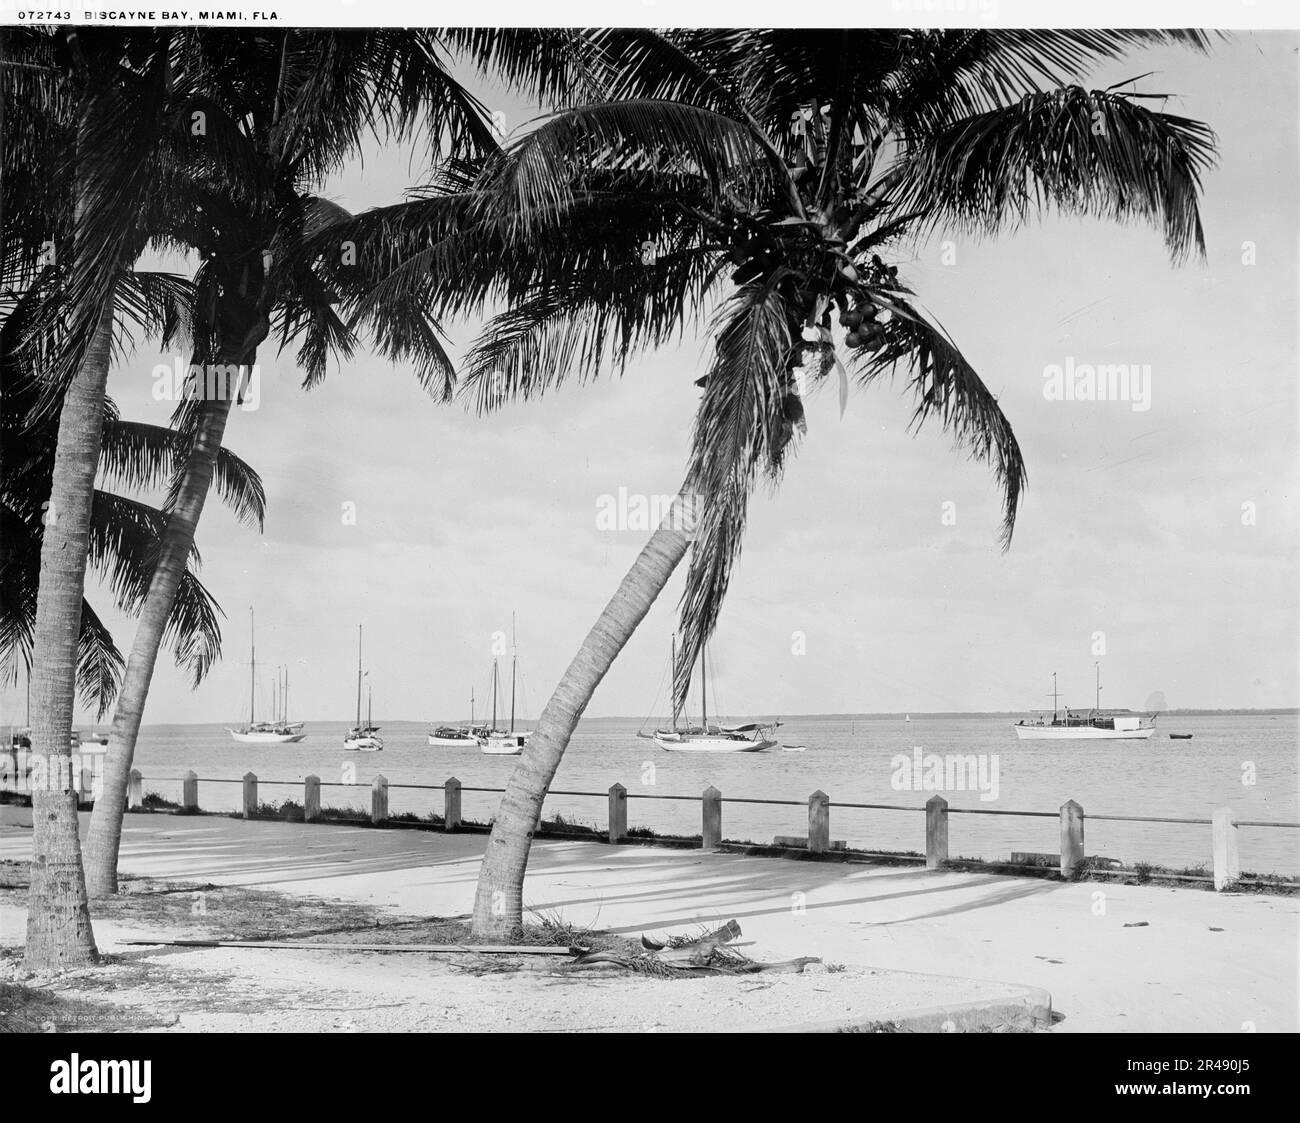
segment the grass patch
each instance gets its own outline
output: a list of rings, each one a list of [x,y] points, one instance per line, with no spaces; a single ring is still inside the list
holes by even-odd
[[[607,832],[600,829],[593,823],[587,823],[571,818],[567,818],[558,812],[549,818],[544,818],[539,821],[535,834],[548,834],[579,835],[593,837],[605,837]]]
[[[442,826],[444,822],[444,817],[432,812],[422,816],[412,812],[403,812],[388,817],[384,822],[437,828]]]
[[[0,982],[0,1033],[89,1032],[131,1031],[168,1024],[168,1020],[146,1011],[119,1008],[69,997],[14,983]]]
[[[261,820],[270,819],[291,822],[304,822],[304,809],[302,804],[290,799],[286,799],[280,802],[268,801],[259,801],[256,812],[251,816],[242,816]]]
[[[359,823],[370,823],[370,815],[368,811],[350,806],[345,808],[329,807],[321,807],[320,812],[321,821],[328,822]]]

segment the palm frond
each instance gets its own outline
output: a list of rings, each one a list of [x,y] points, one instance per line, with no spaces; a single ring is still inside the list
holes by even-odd
[[[480,207],[489,215],[505,215],[520,231],[529,232],[551,221],[555,212],[571,204],[575,192],[585,186],[580,169],[636,173],[651,170],[696,176],[715,197],[725,188],[747,198],[770,197],[775,181],[771,161],[751,129],[743,123],[711,110],[669,101],[633,99],[568,109],[553,115],[507,149],[503,156],[488,167],[481,189]]]
[[[792,365],[801,346],[792,321],[792,311],[780,288],[785,276],[778,272],[765,281],[742,286],[717,314],[715,350],[696,417],[684,491],[695,496],[695,531],[680,609],[680,642],[674,676],[675,707],[684,705],[691,671],[714,629],[743,540],[749,498],[760,470],[779,475],[790,437],[789,399],[793,396]]]
[[[1171,257],[1178,262],[1193,252],[1204,255],[1204,238],[1198,205],[1202,173],[1214,164],[1214,133],[1202,122],[1149,110],[1132,93],[1068,87],[1024,97],[1020,102],[958,122],[922,142],[907,154],[907,177],[899,192],[899,207],[931,215],[931,225],[944,222],[972,232],[991,233],[1018,226],[1047,209],[1120,221],[1144,220],[1162,229]]]
[[[97,720],[102,719],[110,708],[117,695],[126,661],[115,645],[111,635],[88,601],[83,600],[77,657],[77,691],[82,704],[90,704],[95,710]]]
[[[853,363],[864,386],[905,367],[909,372],[909,383],[917,402],[909,425],[914,432],[928,420],[935,419],[974,460],[990,464],[1003,495],[1004,514],[1000,537],[1005,550],[1010,545],[1021,495],[1027,483],[1027,468],[1017,440],[996,398],[962,354],[942,330],[929,322],[912,304],[894,294],[888,303],[900,312],[883,325],[885,343],[876,351],[862,354]]]

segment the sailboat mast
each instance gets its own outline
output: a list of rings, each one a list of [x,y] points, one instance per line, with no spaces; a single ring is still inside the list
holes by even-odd
[[[287,724],[289,714],[287,701],[289,687],[287,665],[283,669],[282,709],[282,721]]]
[[[472,687],[471,692],[471,720],[470,725],[471,729],[474,727],[475,719],[474,715],[475,701],[474,691]]]
[[[1053,723],[1057,722],[1057,717],[1058,705],[1057,701],[1058,697],[1057,682],[1057,673],[1053,672],[1053,698],[1054,702],[1053,715]]]
[[[1096,695],[1095,710],[1100,711],[1100,677],[1099,662],[1095,663],[1096,673]]]
[[[358,659],[357,682],[357,702],[356,725],[360,729],[361,707],[362,671],[362,626],[358,625]]]
[[[670,686],[670,690],[672,693],[672,729],[676,732],[678,717],[678,708],[676,704],[675,693],[673,686],[673,677],[675,673],[676,656],[675,633],[671,636]]]
[[[708,733],[707,718],[707,697],[706,674],[706,650],[702,645],[700,654],[701,674],[702,714],[702,726],[703,732]]]
[[[514,615],[512,612],[512,657],[511,690],[510,733],[514,733],[515,717],[515,695],[517,652]]]
[[[492,716],[491,729],[496,730],[497,710],[497,690],[499,677],[497,660],[494,657],[492,676]]]
[[[255,721],[255,692],[256,688],[255,667],[255,623],[254,610],[250,607],[250,714],[249,725],[253,725]]]

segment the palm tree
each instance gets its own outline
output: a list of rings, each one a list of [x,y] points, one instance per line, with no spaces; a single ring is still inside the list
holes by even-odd
[[[358,150],[366,133],[378,130],[397,140],[422,132],[432,140],[439,158],[457,166],[498,150],[484,108],[451,76],[442,41],[431,31],[382,29],[369,31],[205,32],[190,38],[178,66],[178,86],[189,85],[190,106],[205,113],[209,139],[195,144],[194,163],[208,158],[228,169],[207,177],[199,173],[185,186],[192,204],[168,232],[173,239],[198,251],[202,262],[195,279],[197,297],[189,328],[195,344],[194,364],[247,371],[255,364],[258,347],[275,331],[282,346],[295,344],[308,388],[323,379],[330,356],[350,357],[364,330],[383,356],[413,361],[418,380],[438,400],[451,398],[454,374],[436,323],[421,302],[405,294],[379,301],[345,324],[333,307],[357,282],[347,268],[327,284],[306,244],[328,245],[327,257],[338,262],[346,211],[314,195],[327,175]],[[232,404],[231,391],[181,402],[176,419],[190,445],[168,496],[168,524],[128,662],[110,737],[103,797],[95,806],[87,841],[87,875],[91,896],[114,894],[127,779],[157,654],[204,503]],[[562,51],[563,32],[451,32],[447,40],[515,84],[544,91],[567,83],[579,60]]]
[[[36,413],[40,380],[24,363],[32,354],[23,335],[31,329],[41,292],[37,285],[4,305],[0,327],[0,529],[0,664],[16,674],[20,659],[30,671],[41,545],[57,435],[57,417]],[[137,610],[147,589],[165,520],[164,512],[121,492],[156,488],[182,449],[175,430],[121,419],[112,401],[106,398],[98,486],[91,504],[88,563],[107,585],[119,610],[130,614]],[[219,608],[197,577],[198,554],[193,554],[182,580],[168,630],[178,664],[188,669],[196,683],[203,678],[220,652]],[[115,699],[125,661],[88,599],[83,598],[78,649],[78,697],[102,716]],[[161,298],[183,296],[185,286],[163,274],[131,273],[121,279],[127,296],[118,309],[151,334],[165,334],[159,315],[168,307]],[[222,450],[218,464],[218,490],[240,520],[261,525],[265,500],[260,478],[235,454]]]
[[[833,374],[841,394],[904,370],[917,400],[912,426],[935,420],[976,458],[991,465],[1004,498],[1003,545],[1008,546],[1027,472],[1009,420],[954,342],[922,311],[889,259],[901,241],[945,229],[996,234],[1047,210],[1157,225],[1175,261],[1204,250],[1197,204],[1201,174],[1213,158],[1213,133],[1203,124],[1151,109],[1134,90],[1088,90],[1076,83],[1095,62],[1144,44],[1175,43],[1205,50],[1208,41],[1197,32],[862,30],[612,31],[592,35],[608,62],[607,98],[558,111],[540,122],[476,180],[435,186],[428,197],[361,217],[356,228],[382,232],[389,248],[372,275],[376,292],[417,291],[442,313],[505,305],[480,333],[466,360],[466,387],[481,410],[540,395],[566,378],[588,379],[703,323],[713,340],[681,496],[621,584],[557,686],[502,798],[480,874],[473,923],[479,938],[506,938],[521,922],[523,880],[533,829],[570,735],[601,679],[678,564],[689,554],[673,695],[682,703],[694,664],[716,621],[742,541],[748,501],[759,475],[776,484],[804,428],[803,398]]]
[[[33,795],[33,855],[25,962],[32,968],[76,966],[98,958],[87,906],[69,754],[84,588],[107,377],[113,343],[116,294],[123,274],[144,247],[137,220],[160,183],[157,139],[169,81],[168,33],[63,29],[53,32],[26,30],[6,35],[0,70],[0,97],[21,96],[26,113],[5,115],[2,153],[5,243],[0,249],[0,273],[7,286],[22,292],[47,266],[45,247],[56,248],[56,281],[41,304],[40,325],[23,337],[34,348],[56,341],[40,365],[42,394],[34,413],[58,415],[57,438],[41,543],[40,576],[32,638],[35,654],[32,682],[36,703],[32,734],[33,751],[48,757],[50,774],[63,782]],[[37,191],[18,191],[12,174],[25,156],[24,169],[52,172]]]

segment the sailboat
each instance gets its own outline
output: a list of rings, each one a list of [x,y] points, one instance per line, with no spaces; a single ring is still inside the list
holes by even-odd
[[[362,625],[358,629],[357,712],[356,723],[344,739],[344,749],[366,752],[381,751],[384,747],[383,739],[378,736],[378,727],[373,725],[371,713],[372,699],[372,691],[367,691],[367,709],[365,726],[361,722],[361,706],[363,671],[362,666]]]
[[[30,750],[32,746],[31,711],[31,679],[29,667],[26,678],[25,723],[21,728],[11,728],[11,752],[15,756],[21,750]],[[69,741],[70,749],[73,753],[91,754],[103,752],[108,743],[108,736],[97,731],[84,736],[75,729],[71,729]]]
[[[282,669],[284,679],[279,704],[273,704],[274,720],[267,722],[257,722],[255,714],[256,687],[255,630],[254,610],[250,608],[250,714],[248,723],[240,728],[228,730],[234,740],[241,743],[264,744],[296,743],[302,741],[306,735],[303,731],[303,723],[287,723],[287,669]]]
[[[492,725],[477,737],[481,752],[490,755],[520,755],[532,731],[515,731],[515,719],[517,648],[514,641],[514,621],[512,615],[512,649],[510,723],[508,730],[503,731],[496,728],[497,706],[497,697],[499,686],[499,672],[497,660],[493,660],[492,683]]]
[[[1097,669],[1095,706],[1088,714],[1074,711],[1067,707],[1061,712],[1058,707],[1057,675],[1053,673],[1053,712],[1050,724],[1045,719],[1045,714],[1032,721],[1022,720],[1013,727],[1019,739],[1149,739],[1155,731],[1156,714],[1151,714],[1147,719],[1129,710],[1101,710],[1100,705],[1100,675],[1098,662]]]
[[[26,700],[25,723],[23,727],[16,729],[11,729],[11,751],[15,754],[14,759],[18,760],[16,755],[19,750],[30,750],[32,746],[31,739],[32,734],[31,725],[31,674],[29,666],[26,677]]]
[[[470,720],[468,725],[456,727],[448,726],[440,726],[429,732],[427,738],[429,746],[440,747],[479,747],[479,735],[487,736],[487,727],[476,727],[474,715],[475,700],[473,690],[471,690],[470,707]]]
[[[702,653],[700,661],[701,677],[701,722],[699,726],[679,726],[680,711],[674,706],[670,728],[656,729],[652,735],[639,731],[637,736],[654,740],[658,746],[666,751],[708,753],[756,752],[771,748],[777,744],[772,735],[782,723],[778,721],[767,723],[751,722],[739,725],[709,724],[707,712],[706,660]],[[673,639],[670,668],[676,668],[675,635]]]

